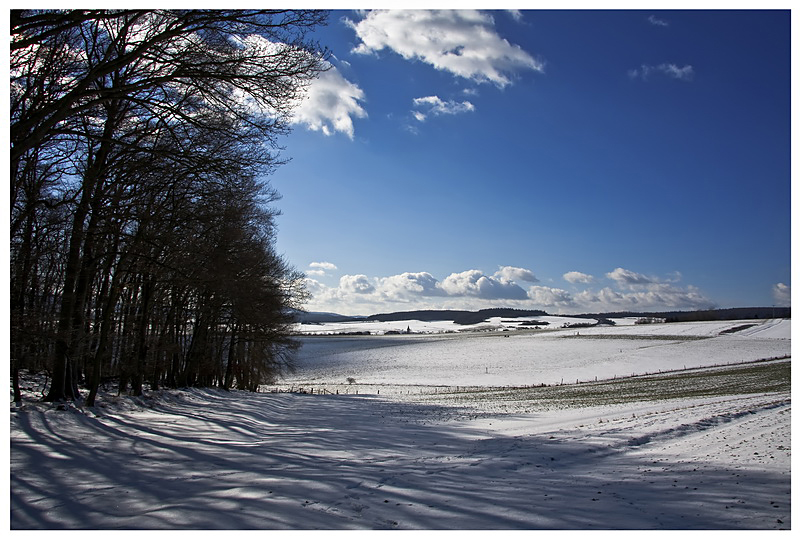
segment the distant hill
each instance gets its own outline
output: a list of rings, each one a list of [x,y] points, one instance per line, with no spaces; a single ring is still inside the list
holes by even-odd
[[[507,308],[493,308],[476,311],[446,310],[424,310],[371,315],[365,320],[383,321],[418,320],[427,322],[452,320],[455,324],[468,325],[482,322],[492,317],[502,317],[507,318],[528,317],[547,316],[546,312],[539,310],[523,310]]]
[[[436,321],[452,321],[458,324],[466,325],[479,323],[493,317],[512,318],[549,316],[547,312],[540,310],[524,310],[508,308],[492,308],[477,311],[455,310],[422,310],[384,313],[367,316],[349,316],[324,312],[308,312],[298,311],[296,315],[297,321],[303,323],[331,323],[354,321],[388,321],[418,320],[427,322]],[[570,314],[564,316],[598,319],[604,319],[634,317],[651,317],[664,318],[668,322],[680,322],[720,320],[791,318],[791,308],[781,307],[751,307],[749,308],[732,308],[692,311],[640,312],[629,311],[600,313]]]
[[[295,314],[295,318],[297,322],[309,324],[318,323],[333,323],[353,321],[361,321],[366,318],[362,316],[347,316],[334,313],[320,312],[311,312],[297,311]]]
[[[681,322],[727,320],[780,318],[791,318],[791,308],[783,307],[750,307],[748,308],[730,308],[690,311],[644,312],[632,312],[628,311],[622,312],[568,315],[572,317],[592,318],[596,319],[601,318],[651,317],[666,319],[666,322]]]

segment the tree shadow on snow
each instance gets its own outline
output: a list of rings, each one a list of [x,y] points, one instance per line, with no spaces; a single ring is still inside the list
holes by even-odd
[[[472,429],[441,424],[421,425],[394,403],[368,396],[325,396],[188,391],[180,400],[160,404],[154,411],[113,414],[100,417],[60,411],[18,412],[12,427],[11,460],[11,528],[16,529],[371,529],[394,528],[431,529],[713,529],[790,527],[789,478],[766,471],[741,470],[687,459],[675,463],[631,450],[629,445],[587,440],[572,440],[547,435],[510,437],[490,436]],[[417,412],[435,417],[446,411],[437,406],[417,406]]]

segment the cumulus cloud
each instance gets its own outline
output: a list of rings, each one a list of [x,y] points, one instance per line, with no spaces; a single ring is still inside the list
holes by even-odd
[[[375,288],[374,286],[365,275],[360,274],[358,275],[345,275],[340,278],[339,288],[343,293],[368,294],[374,292]]]
[[[649,276],[619,267],[605,275],[611,283],[597,290],[588,288],[578,292],[532,284],[525,290],[518,283],[535,283],[539,281],[529,269],[502,265],[492,276],[476,270],[452,273],[440,281],[429,272],[410,272],[371,279],[362,274],[342,276],[337,286],[330,287],[310,278],[306,279],[307,287],[313,297],[309,304],[311,310],[331,311],[349,314],[364,314],[413,309],[477,309],[502,306],[523,309],[544,309],[552,313],[688,310],[712,308],[715,303],[693,285],[684,286],[679,283],[680,274],[674,273],[665,278]],[[587,283],[597,281],[593,276],[579,272],[567,272],[564,278],[572,283]],[[774,288],[777,301],[783,300],[789,304],[790,286],[778,283]],[[315,263],[313,268],[335,268],[332,263]]]
[[[475,109],[474,105],[469,101],[457,102],[453,100],[445,101],[441,100],[438,96],[427,96],[413,99],[413,106],[423,111],[417,110],[411,112],[420,123],[425,120],[429,114],[436,116],[444,114],[451,115],[474,111]]]
[[[653,15],[650,15],[647,20],[651,24],[655,26],[665,27],[669,27],[669,22],[663,19],[657,17]]]
[[[639,309],[643,307],[653,308],[660,307],[666,308],[707,309],[714,303],[693,286],[683,288],[678,284],[682,277],[681,272],[673,272],[666,278],[649,276],[619,267],[605,275],[616,282],[617,286],[623,289],[623,293],[607,288],[600,291],[598,298],[592,301],[617,306],[628,306]]]
[[[305,272],[308,275],[318,276],[322,276],[326,275],[328,271],[336,270],[338,268],[335,264],[328,262],[313,262],[308,265],[310,269]]]
[[[588,290],[575,295],[575,302],[588,310],[595,311],[615,311],[636,310],[645,311],[650,310],[683,309],[687,310],[706,309],[715,305],[712,301],[696,288],[691,286],[684,288],[662,283],[649,285],[646,290],[636,291],[619,291],[606,287],[597,292]]]
[[[571,283],[591,283],[595,278],[591,275],[576,271],[571,271],[563,274],[563,279]]]
[[[570,293],[562,289],[539,286],[533,286],[528,289],[528,296],[533,303],[537,306],[544,307],[558,307],[563,308],[575,306],[575,301]]]
[[[311,262],[308,267],[315,269],[319,269],[327,271],[330,271],[338,269],[336,265],[332,263],[328,262]]]
[[[588,311],[662,310],[677,309],[707,309],[714,306],[714,302],[695,287],[690,285],[684,287],[679,285],[681,274],[677,272],[672,273],[669,278],[663,279],[646,275],[619,267],[605,275],[614,282],[616,287],[604,287],[598,291],[587,289],[576,294],[572,297],[574,304]],[[584,277],[592,277],[578,272],[569,272],[564,275],[565,280],[575,283],[583,282]]]
[[[507,281],[522,281],[532,283],[540,281],[535,276],[532,271],[527,269],[509,266],[501,266],[499,270],[495,274],[496,278]]]
[[[345,79],[335,66],[331,66],[329,70],[322,73],[309,86],[305,97],[295,109],[292,120],[293,123],[302,124],[314,131],[321,131],[326,135],[331,135],[336,132],[343,133],[353,140],[354,134],[353,118],[362,118],[368,116],[362,106],[365,96],[363,90],[353,83]]]
[[[714,306],[714,302],[693,286],[682,287],[678,283],[681,278],[680,272],[674,272],[666,279],[646,275],[619,267],[605,275],[616,283],[617,288],[605,287],[598,291],[586,290],[574,296],[577,304],[593,311],[639,310],[694,309],[707,309]]]
[[[631,79],[640,79],[644,81],[648,80],[654,74],[660,74],[677,80],[690,81],[694,79],[694,69],[692,65],[687,65],[680,67],[675,64],[669,63],[664,63],[656,66],[643,64],[638,68],[630,69],[628,74]]]
[[[451,274],[441,282],[441,288],[451,296],[467,296],[485,299],[527,299],[527,292],[514,282],[505,279],[487,276],[479,270],[469,270],[464,272]]]
[[[543,71],[543,64],[518,46],[510,43],[498,35],[491,15],[474,10],[377,10],[366,13],[363,19],[357,22],[346,20],[361,41],[353,50],[358,54],[373,54],[384,49],[393,51],[408,60],[418,60],[429,64],[435,68],[478,83],[490,82],[500,87],[510,84],[512,75],[520,70]]]
[[[311,278],[306,278],[305,283],[307,292],[313,296],[317,296],[323,293],[327,287],[318,281]]]
[[[441,296],[445,294],[438,281],[434,276],[427,272],[408,272],[401,274],[387,277],[380,280],[379,291],[388,299],[403,299],[410,296]]]
[[[615,281],[620,285],[626,286],[637,285],[644,285],[654,283],[654,279],[632,271],[618,267],[613,271],[606,274],[607,277]]]
[[[776,302],[782,306],[791,306],[791,286],[787,285],[783,283],[778,283],[773,286],[773,296]]]

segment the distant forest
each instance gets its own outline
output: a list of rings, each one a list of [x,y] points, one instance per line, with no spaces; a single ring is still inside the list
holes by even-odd
[[[465,325],[476,324],[493,317],[515,318],[545,316],[546,312],[539,310],[524,310],[505,308],[482,309],[477,312],[453,310],[427,310],[370,315],[366,320],[384,322],[388,321],[409,320],[432,321],[451,320],[457,324]]]
[[[649,312],[621,312],[570,315],[575,317],[590,318],[610,318],[645,317],[664,318],[668,322],[681,322],[704,321],[750,319],[791,318],[791,308],[785,307],[750,307],[746,308],[733,308],[687,311]]]

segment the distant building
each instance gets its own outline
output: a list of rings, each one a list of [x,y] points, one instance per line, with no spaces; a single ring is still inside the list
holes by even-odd
[[[634,324],[647,324],[666,323],[666,318],[652,317],[643,317],[636,320]]]

